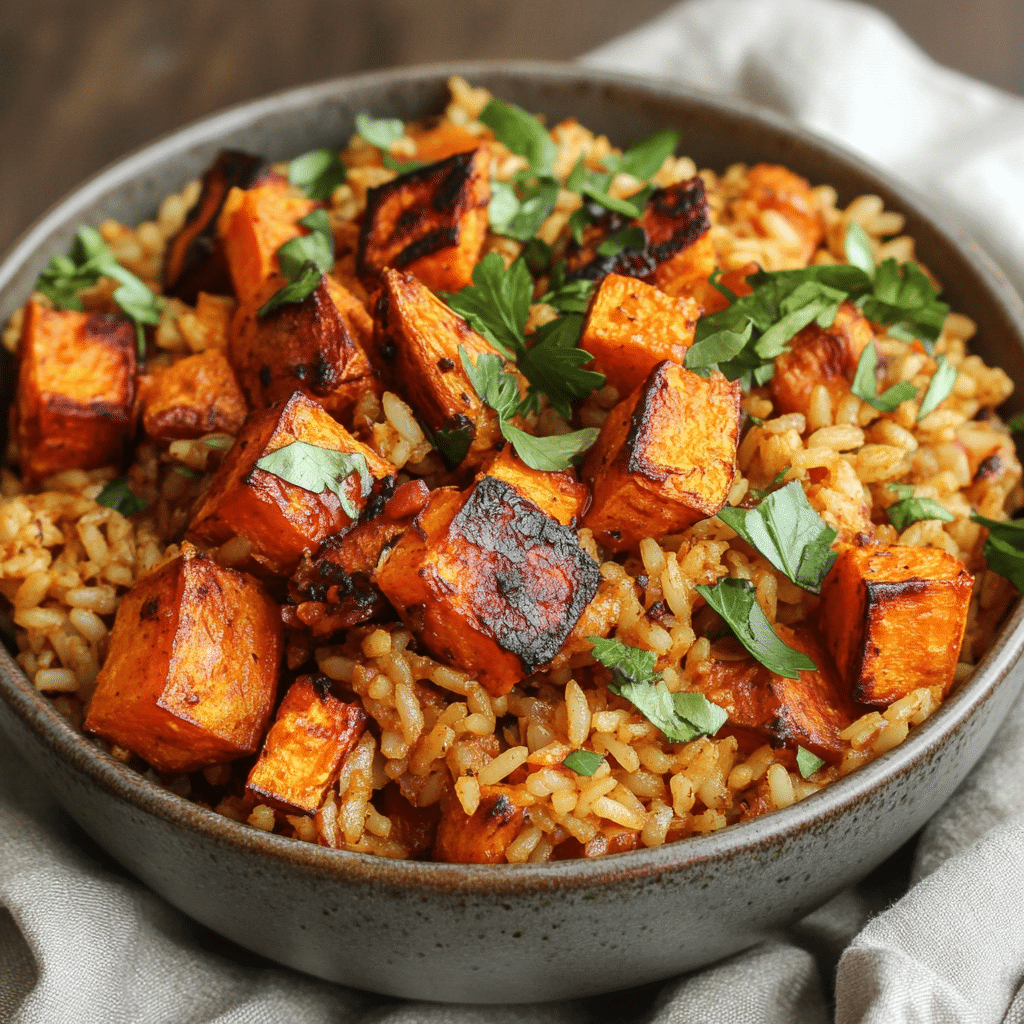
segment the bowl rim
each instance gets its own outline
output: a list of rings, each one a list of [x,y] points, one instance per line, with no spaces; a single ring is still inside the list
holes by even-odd
[[[758,818],[678,842],[596,858],[529,864],[452,864],[387,858],[325,847],[261,831],[200,806],[165,789],[111,756],[62,717],[51,700],[36,690],[4,645],[0,645],[0,695],[23,723],[58,757],[111,795],[182,829],[320,877],[399,888],[513,896],[545,889],[575,889],[698,866],[790,842],[801,833],[840,815],[929,757],[1001,688],[1024,646],[1024,602],[1018,601],[970,678],[961,683],[926,722],[912,731],[903,743],[800,802]],[[207,115],[138,148],[94,174],[43,213],[18,236],[0,266],[0,297],[30,260],[53,255],[45,246],[55,231],[76,222],[76,215],[96,200],[168,158],[271,116],[278,117],[359,88],[438,81],[457,74],[470,80],[496,74],[566,84],[572,79],[635,91],[658,101],[697,104],[732,117],[742,117],[821,152],[884,185],[908,210],[927,220],[939,238],[976,266],[993,300],[1017,331],[1017,343],[1024,348],[1024,306],[1003,272],[963,230],[953,226],[912,188],[834,142],[810,132],[773,111],[742,100],[661,79],[553,61],[475,60],[425,64],[349,75],[281,91]]]

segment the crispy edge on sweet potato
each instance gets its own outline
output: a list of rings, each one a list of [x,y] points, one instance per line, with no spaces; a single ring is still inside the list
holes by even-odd
[[[22,474],[33,483],[51,474],[70,468],[88,469],[121,464],[135,428],[136,368],[136,338],[132,323],[127,318],[67,310],[50,310],[31,300],[26,305],[18,351],[17,438]]]
[[[667,359],[681,364],[693,339],[700,308],[693,299],[670,297],[652,285],[636,279],[612,273],[604,277],[592,301],[578,345],[595,356],[589,368],[604,374],[608,383],[614,386],[622,397],[628,395],[641,385],[657,363]]]
[[[957,559],[936,548],[894,546],[884,549],[849,547],[841,551],[822,587],[821,630],[853,700],[870,706],[885,707],[920,687],[941,686],[944,696],[951,688],[963,638],[974,579]]]
[[[477,464],[500,437],[496,414],[479,399],[462,365],[459,348],[463,348],[474,362],[483,353],[497,353],[492,345],[477,333],[412,274],[389,270],[384,272],[384,289],[376,305],[376,330],[370,355],[375,369],[388,387],[403,396],[413,408],[421,421],[431,432],[461,430],[469,432],[472,439],[467,457],[470,465]]]
[[[589,488],[580,482],[572,470],[550,472],[533,469],[521,461],[510,444],[506,444],[485,466],[477,481],[485,475],[505,481],[549,515],[565,526],[575,526],[581,518],[590,500]]]
[[[177,558],[138,582],[120,603],[111,637],[109,654],[99,674],[84,729],[136,752],[161,772],[183,773],[255,752],[273,709],[283,645],[278,609],[256,580],[243,573],[219,566],[186,542]]]
[[[434,491],[429,503],[377,570],[376,581],[407,624],[436,656],[475,675],[490,692],[499,696],[556,655],[597,590],[600,577],[597,564],[581,549],[575,532],[559,523],[503,480],[484,475],[465,495],[447,488]]]
[[[188,213],[184,225],[167,244],[164,268],[165,293],[193,305],[201,291],[222,295],[231,294],[232,284],[221,241],[217,235],[217,221],[231,188],[247,189],[268,172],[269,166],[263,159],[240,151],[226,150],[221,152],[203,175],[200,196]]]
[[[257,309],[287,283],[280,266],[276,252],[282,245],[304,233],[298,222],[317,206],[313,201],[292,195],[286,179],[273,179],[250,190],[231,190],[218,219],[218,232],[223,241],[224,250],[235,293],[241,307]]]
[[[842,757],[845,745],[838,734],[851,723],[849,700],[843,695],[832,660],[813,631],[806,627],[794,630],[780,624],[776,628],[780,637],[787,645],[808,655],[817,667],[817,671],[801,671],[797,680],[777,675],[749,656],[734,660],[710,660],[704,663],[706,670],[694,679],[695,688],[712,702],[725,709],[729,715],[727,728],[748,729],[767,739],[774,746],[786,746],[795,751],[800,745],[833,764]]]
[[[349,529],[354,521],[343,511],[336,495],[328,489],[316,494],[256,467],[256,463],[271,452],[297,441],[333,451],[363,455],[371,477],[381,482],[394,476],[395,468],[352,436],[326,412],[320,404],[302,392],[295,392],[288,400],[251,415],[243,427],[192,518],[187,536],[203,546],[219,545],[236,536],[249,541],[253,562],[272,574],[289,576],[306,551],[314,555],[325,538]],[[369,499],[362,495],[357,475],[352,473],[346,484],[346,492],[360,511]]]
[[[826,389],[833,409],[850,390],[861,354],[873,337],[870,324],[860,311],[849,302],[840,305],[832,326],[825,328],[812,324],[800,331],[792,340],[788,350],[776,358],[774,375],[768,386],[777,412],[781,414],[796,412],[807,414],[815,387],[820,385]]]
[[[472,815],[467,815],[457,799],[449,798],[443,808],[437,829],[433,852],[433,860],[450,863],[498,863],[504,861],[506,849],[522,829],[526,820],[526,810],[513,801],[514,790],[506,785],[482,786],[479,805]]]
[[[633,548],[645,537],[656,537],[688,527],[699,520],[716,514],[724,505],[735,476],[740,414],[741,387],[716,371],[707,380],[672,362],[658,363],[642,386],[612,409],[584,463],[582,476],[593,488],[593,502],[583,521],[602,545],[616,552]]]
[[[488,146],[482,145],[468,152],[456,154],[422,168],[405,173],[380,186],[369,189],[357,257],[357,270],[370,288],[386,268],[408,271],[432,290],[456,292],[472,281],[472,271],[479,259],[487,228],[490,193],[489,174],[490,155]]]
[[[246,789],[248,795],[279,810],[307,814],[314,813],[321,805],[328,788],[333,784],[346,758],[355,746],[365,727],[367,715],[359,705],[343,703],[329,691],[329,680],[311,676],[302,676],[295,681],[284,696],[264,741],[259,757],[249,774]]]
[[[336,418],[345,419],[365,390],[381,391],[366,355],[374,325],[362,304],[330,275],[325,275],[315,290],[302,302],[282,305],[260,318],[255,307],[242,305],[231,322],[229,355],[252,407],[263,408],[301,388],[310,392]]]
[[[143,428],[149,437],[160,442],[197,438],[210,433],[236,434],[247,417],[248,407],[231,366],[222,350],[212,348],[198,354],[186,357],[167,367],[156,367],[140,380],[140,396]]]

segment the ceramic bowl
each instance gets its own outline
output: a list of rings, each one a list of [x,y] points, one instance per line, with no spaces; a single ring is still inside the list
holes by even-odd
[[[641,984],[702,966],[743,948],[805,914],[870,871],[915,833],[947,798],[981,754],[1024,681],[1018,658],[1024,638],[1024,611],[1017,606],[972,678],[900,746],[818,794],[775,814],[684,842],[586,861],[496,866],[395,862],[311,845],[264,833],[216,815],[151,784],[76,732],[32,686],[6,652],[0,651],[0,723],[12,742],[81,827],[133,874],[187,914],[244,947],[309,974],[386,994],[444,1001],[521,1002],[602,992]],[[358,111],[414,119],[443,109],[448,75],[458,74],[554,122],[569,115],[624,146],[668,124],[682,130],[682,147],[699,165],[722,169],[732,162],[779,161],[815,182],[833,183],[844,205],[858,194],[875,193],[905,215],[921,256],[944,283],[947,300],[979,323],[976,351],[1022,380],[1024,313],[1009,284],[973,242],[945,226],[917,196],[856,158],[764,111],[666,84],[563,65],[489,62],[389,71],[294,90],[210,117],[129,156],[83,185],[30,229],[0,268],[0,319],[5,321],[29,293],[36,276],[54,254],[68,251],[77,225],[114,217],[132,224],[152,215],[161,198],[201,172],[223,146],[282,159],[314,147],[344,145]]]

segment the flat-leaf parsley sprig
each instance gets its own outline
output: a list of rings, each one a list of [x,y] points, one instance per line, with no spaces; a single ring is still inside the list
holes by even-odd
[[[262,317],[282,305],[302,302],[314,292],[321,282],[324,275],[333,268],[335,251],[333,236],[327,211],[318,208],[299,221],[300,225],[309,229],[309,233],[296,237],[283,244],[276,253],[282,273],[290,282],[280,289],[258,309],[258,316]]]

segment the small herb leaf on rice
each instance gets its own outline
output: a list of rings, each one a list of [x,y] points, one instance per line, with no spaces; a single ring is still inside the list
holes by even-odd
[[[318,494],[328,489],[337,496],[343,512],[352,520],[359,518],[359,510],[343,485],[353,475],[357,475],[360,496],[364,498],[370,493],[373,482],[365,457],[359,453],[346,453],[318,447],[302,441],[295,441],[264,456],[256,462],[255,468],[269,473],[289,483]]]
[[[384,118],[376,119],[363,111],[356,115],[356,131],[363,139],[381,151],[384,166],[403,174],[427,165],[422,162],[398,162],[391,153],[391,146],[405,134],[405,125],[401,120]]]
[[[762,664],[778,675],[798,680],[800,671],[816,671],[817,666],[807,655],[790,647],[780,639],[757,602],[755,587],[747,580],[726,578],[721,580],[714,586],[698,585],[696,589],[723,619],[750,654]]]
[[[592,655],[602,664],[611,669],[613,677],[608,689],[630,702],[672,742],[688,742],[705,735],[714,736],[729,718],[727,712],[697,692],[672,693],[659,673],[655,672],[656,656],[654,652],[631,647],[617,640],[593,636],[586,638],[593,644]]]
[[[831,546],[837,534],[809,504],[802,486],[798,481],[792,481],[784,487],[769,494],[753,509],[725,507],[719,513],[719,517],[796,584],[813,593],[820,593],[822,582],[837,557]]]
[[[940,354],[936,370],[926,390],[917,417],[918,421],[930,413],[946,398],[951,394],[958,376],[957,370],[949,363],[944,355]]]
[[[113,509],[126,517],[134,515],[148,507],[147,503],[143,501],[130,489],[128,476],[121,476],[108,483],[102,490],[96,498],[97,503]]]
[[[989,528],[989,535],[985,542],[983,553],[988,564],[988,568],[1009,580],[1020,592],[1024,594],[1024,520],[997,521],[978,515],[972,515],[971,520]]]
[[[535,172],[541,176],[551,173],[557,153],[557,146],[546,129],[536,117],[518,106],[495,99],[491,99],[480,114],[480,120],[494,131],[497,138],[512,152],[527,159]]]
[[[425,428],[425,432],[434,448],[440,453],[447,466],[453,469],[462,463],[469,451],[474,435],[472,425],[450,429],[441,429],[431,432]]]
[[[747,493],[756,500],[760,501],[775,490],[792,467],[786,466],[763,488],[749,488]],[[758,420],[756,417],[749,417],[759,425],[763,425],[763,421]]]
[[[488,208],[489,224],[493,232],[525,242],[531,239],[553,211],[557,202],[559,187],[557,182],[544,178],[534,187],[526,190],[520,199],[511,183],[494,181],[492,185],[492,195]]]
[[[645,181],[658,172],[667,158],[673,155],[682,137],[677,129],[664,129],[654,133],[621,154],[610,154],[604,157],[602,161],[607,170],[617,173],[625,173]]]
[[[290,183],[302,189],[311,200],[328,200],[337,187],[346,182],[347,168],[334,152],[328,150],[320,149],[308,151],[288,163],[288,178]]]
[[[1015,434],[1024,433],[1024,413],[1020,412],[1015,412],[1005,419],[1005,425],[1010,432]]]
[[[892,386],[882,393],[878,395],[876,373],[877,355],[873,339],[867,345],[860,356],[851,389],[852,393],[877,410],[883,412],[892,412],[904,401],[912,400],[917,394],[916,387],[907,380]]]
[[[257,315],[261,317],[283,305],[304,302],[318,287],[324,275],[333,268],[335,249],[328,214],[322,208],[312,212],[298,222],[302,226],[310,229],[308,234],[301,235],[283,244],[278,250],[277,254],[282,273],[291,282],[279,290],[259,308]]]
[[[873,278],[877,266],[869,237],[862,227],[854,222],[850,223],[844,239],[844,251],[848,262],[862,270],[869,278]]]
[[[597,752],[585,750],[574,750],[561,763],[580,776],[592,777],[602,765],[606,763],[604,756]]]
[[[592,297],[597,287],[598,282],[587,279],[579,279],[568,282],[564,281],[565,265],[563,260],[553,269],[549,282],[549,291],[538,299],[538,303],[546,303],[562,313],[587,313]]]
[[[601,256],[613,256],[628,250],[643,250],[647,244],[647,234],[643,228],[635,225],[620,229],[607,236],[597,247],[596,253]]]
[[[803,747],[799,745],[796,756],[796,762],[798,770],[802,778],[807,779],[826,764],[822,759]]]
[[[937,520],[950,522],[956,519],[951,513],[935,500],[924,497],[907,497],[887,507],[886,513],[890,521],[899,533],[904,532],[913,523],[924,520]]]

